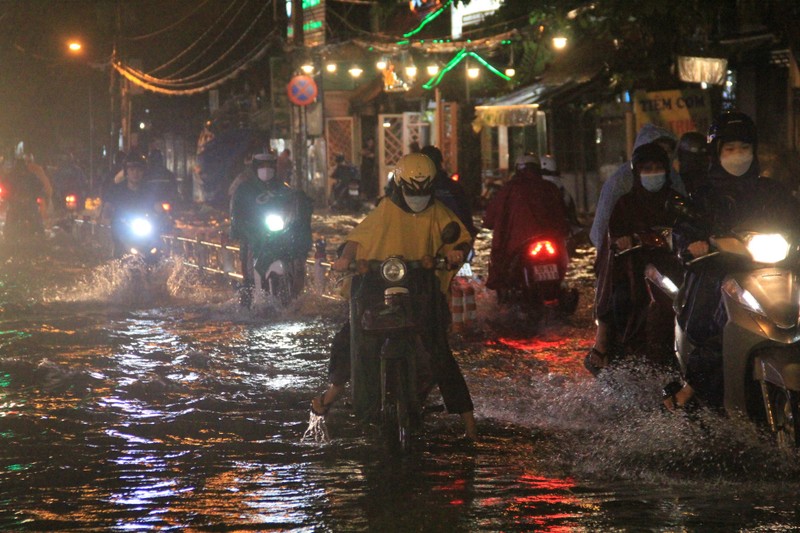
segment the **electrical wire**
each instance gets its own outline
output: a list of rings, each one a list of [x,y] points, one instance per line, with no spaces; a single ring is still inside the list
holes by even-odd
[[[168,76],[163,76],[166,78],[171,78],[176,75],[181,73],[187,68],[193,64],[201,57],[224,35],[226,31],[248,3],[248,0],[243,0],[240,8],[229,22],[215,38],[211,42],[208,46],[204,49],[191,61]],[[214,27],[213,23],[209,28],[192,43],[177,55],[165,63],[151,70],[148,74],[153,74],[169,66],[190,51],[206,37]],[[220,18],[224,17],[226,13],[236,5],[237,1],[230,2]]]
[[[152,92],[169,95],[188,95],[206,92],[235,77],[254,62],[263,57],[272,45],[272,40],[275,30],[273,30],[252,50],[236,63],[227,69],[227,73],[221,73],[203,80],[198,80],[204,85],[192,86],[183,83],[182,88],[166,87],[144,79],[143,73],[117,60],[112,61],[113,68],[130,81],[136,85]]]
[[[140,71],[135,71],[137,76],[148,82],[164,86],[174,86],[172,87],[184,86],[198,82],[197,78],[211,70],[219,64],[238,47],[242,41],[253,29],[268,5],[265,3],[258,15],[254,19],[248,28],[239,37],[230,48],[220,55],[216,60],[199,71],[189,76],[178,79],[173,79],[157,78]],[[200,79],[204,82],[210,78]]]
[[[148,34],[131,37],[122,36],[121,38],[128,41],[135,41],[144,40],[168,31],[178,26],[197,12],[211,0],[204,0],[188,14],[179,20],[166,27]]]

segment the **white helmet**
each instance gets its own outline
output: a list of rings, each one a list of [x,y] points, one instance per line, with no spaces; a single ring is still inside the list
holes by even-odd
[[[538,156],[534,153],[530,152],[521,155],[516,158],[515,165],[516,169],[520,170],[529,165],[534,166],[537,168],[540,168],[540,162]]]
[[[436,169],[435,165],[431,159],[422,153],[411,153],[402,157],[397,163],[393,173],[394,179],[396,183],[404,193],[415,195],[425,195],[430,194],[434,177],[436,173]]]
[[[555,158],[548,154],[541,157],[541,169],[543,175],[550,175],[555,176],[559,175],[559,170]]]

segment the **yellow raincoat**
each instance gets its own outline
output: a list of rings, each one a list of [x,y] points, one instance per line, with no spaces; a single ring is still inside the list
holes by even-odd
[[[383,260],[391,256],[401,256],[407,260],[418,260],[427,255],[432,256],[438,252],[443,255],[462,244],[470,244],[471,237],[465,226],[461,223],[457,216],[438,200],[434,200],[433,204],[419,214],[406,212],[389,199],[385,199],[350,233],[346,240],[358,243],[356,260]],[[441,231],[450,222],[458,222],[461,232],[457,242],[442,247]],[[443,293],[448,294],[450,282],[457,271],[451,270],[437,270],[437,276],[440,281],[440,287]]]

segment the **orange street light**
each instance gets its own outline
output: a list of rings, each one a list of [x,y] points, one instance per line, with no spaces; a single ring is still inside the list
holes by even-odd
[[[82,48],[82,44],[80,42],[76,41],[70,41],[67,45],[68,48],[71,53],[77,53],[81,52]]]

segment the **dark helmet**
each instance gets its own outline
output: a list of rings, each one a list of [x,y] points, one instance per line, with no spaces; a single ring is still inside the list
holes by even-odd
[[[423,154],[427,156],[433,161],[437,168],[441,167],[443,163],[443,157],[442,153],[438,147],[431,145],[427,145],[419,151]]]
[[[146,168],[147,164],[147,157],[143,154],[135,152],[132,152],[125,157],[124,164],[124,168],[131,167],[139,167]]]
[[[706,171],[709,163],[708,156],[708,146],[706,136],[696,131],[691,131],[683,134],[679,141],[677,149],[677,158],[681,174],[692,174]]]
[[[336,154],[335,157],[335,163],[341,163],[345,162],[345,156],[342,154]]]
[[[710,152],[716,157],[718,157],[722,143],[735,141],[746,142],[752,144],[755,154],[757,142],[757,134],[756,127],[752,119],[746,114],[736,111],[726,111],[717,117],[715,121],[710,126],[707,137]]]
[[[669,173],[670,165],[669,156],[665,150],[656,142],[651,142],[637,147],[634,151],[631,158],[631,168],[635,175],[639,175],[639,167],[646,162],[655,162],[661,164],[667,173]]]

